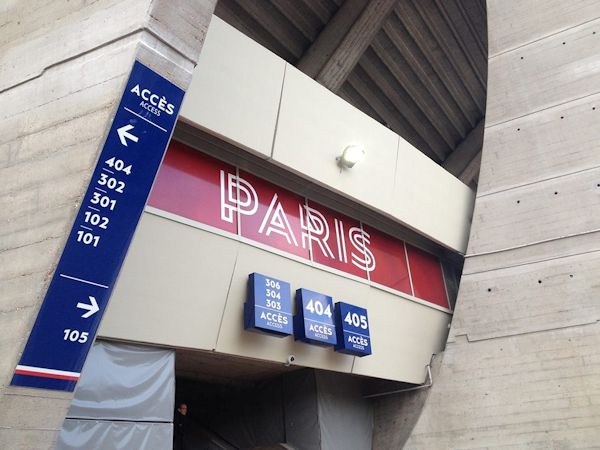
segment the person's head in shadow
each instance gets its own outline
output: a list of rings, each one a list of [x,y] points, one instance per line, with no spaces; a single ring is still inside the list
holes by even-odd
[[[183,416],[187,416],[188,408],[187,404],[185,403],[180,403],[177,408],[177,411]]]

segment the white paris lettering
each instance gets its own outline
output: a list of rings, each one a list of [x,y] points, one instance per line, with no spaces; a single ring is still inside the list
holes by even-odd
[[[241,214],[252,216],[257,212],[258,206],[258,197],[256,192],[252,185],[244,179],[233,174],[227,173],[221,169],[220,173],[221,213],[221,219],[226,222],[233,223],[234,213],[238,212]]]
[[[302,230],[302,244],[305,249],[306,247],[306,241],[315,242],[325,256],[333,259],[334,256],[327,242],[329,238],[329,227],[322,213],[306,205],[302,205],[300,212],[301,226]],[[302,212],[302,206],[304,209],[304,215]]]
[[[265,233],[267,237],[273,232],[284,236],[289,244],[293,242],[294,246],[298,247],[298,243],[295,237],[287,217],[279,200],[276,192],[273,197],[267,212],[263,220],[259,229],[259,233]],[[265,231],[265,226],[268,224]]]
[[[370,244],[370,235],[362,230],[361,228],[356,227],[352,227],[349,231],[350,242],[359,253],[351,252],[352,263],[357,267],[370,272],[375,271],[376,264],[375,259],[373,254],[367,245]]]
[[[370,235],[359,227],[348,227],[342,219],[335,218],[327,220],[323,212],[306,204],[298,204],[300,223],[300,229],[294,229],[278,193],[273,193],[270,203],[257,231],[264,236],[269,237],[274,234],[284,237],[288,245],[304,249],[310,248],[313,255],[317,252],[328,258],[346,264],[350,263],[362,270],[369,272],[375,270],[376,264],[375,257],[369,248],[370,242]],[[235,214],[253,216],[258,213],[260,201],[257,191],[249,181],[225,170],[220,170],[220,217],[223,222],[234,223]],[[347,241],[351,243],[351,248],[347,249]],[[328,225],[333,221],[333,231]],[[301,236],[299,242],[296,236]],[[338,248],[335,253],[332,248]]]

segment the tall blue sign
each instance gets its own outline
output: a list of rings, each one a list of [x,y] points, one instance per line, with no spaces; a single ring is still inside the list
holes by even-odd
[[[290,283],[257,273],[253,273],[249,275],[248,292],[248,299],[244,306],[244,329],[270,333],[282,337],[293,334],[291,297],[290,290]]]
[[[294,318],[294,331],[295,339],[313,344],[328,345],[336,345],[336,329],[333,318],[333,302],[332,297],[302,288],[296,291],[296,315]]]
[[[182,90],[136,60],[89,185],[31,333],[12,380],[11,385],[73,391],[107,305],[113,288],[171,135],[184,94]]]
[[[357,306],[342,302],[335,303],[335,318],[337,333],[337,343],[335,347],[336,351],[361,357],[366,356],[371,354],[371,342],[367,310]]]

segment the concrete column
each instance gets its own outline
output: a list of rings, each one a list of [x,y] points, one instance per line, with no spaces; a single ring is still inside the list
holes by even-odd
[[[424,410],[404,448],[416,449],[473,448],[593,448],[600,442],[600,269],[600,69],[600,4],[593,0],[575,2],[527,0],[523,1],[488,0],[489,68],[487,107],[481,172],[468,251],[452,326],[440,371],[427,398]]]
[[[42,301],[93,169],[128,74],[136,58],[183,89],[187,89],[217,0],[107,0],[99,2],[34,0],[25,2],[9,2],[1,7],[0,74],[0,257],[0,447],[10,449],[52,449],[73,395],[68,393],[10,387],[9,383]]]

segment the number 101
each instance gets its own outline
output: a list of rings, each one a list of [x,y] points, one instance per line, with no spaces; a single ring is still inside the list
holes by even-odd
[[[92,234],[93,233],[85,232],[81,230],[77,231],[77,242],[81,242],[87,245],[93,245],[95,248],[98,245],[100,237]]]

